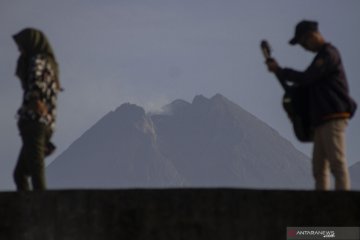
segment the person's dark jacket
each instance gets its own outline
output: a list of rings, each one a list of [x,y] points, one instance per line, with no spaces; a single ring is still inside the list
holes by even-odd
[[[57,95],[61,88],[59,80],[59,73],[58,64],[53,50],[46,36],[42,31],[32,28],[25,28],[13,36],[15,42],[21,51],[17,64],[16,70],[16,74],[19,78],[24,92],[23,95],[23,101],[18,113],[19,120],[26,120],[24,121],[34,120],[49,126],[53,130],[55,126],[56,110]],[[37,101],[41,101],[46,108],[46,113],[39,112],[31,106]]]
[[[310,119],[313,126],[318,126],[331,119],[342,118],[351,118],[354,114],[357,106],[355,102],[349,95],[349,89],[344,69],[339,52],[335,47],[328,43],[326,43],[317,54],[309,67],[303,72],[297,71],[289,68],[279,69],[277,73],[284,79],[286,80],[302,86],[308,86]]]

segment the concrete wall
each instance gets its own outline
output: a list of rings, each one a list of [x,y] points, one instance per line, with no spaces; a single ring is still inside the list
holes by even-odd
[[[84,190],[19,193],[10,192],[0,193],[0,240],[83,240],[140,239],[144,240],[211,239],[227,240],[244,239],[286,239],[286,226],[360,226],[360,192],[321,192],[289,191],[272,191],[221,189],[171,189],[169,190]]]

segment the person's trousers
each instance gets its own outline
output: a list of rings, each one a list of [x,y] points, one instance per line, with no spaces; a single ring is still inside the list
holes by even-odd
[[[35,190],[46,190],[45,168],[45,164],[44,159],[45,155],[46,145],[49,140],[51,136],[51,131],[49,127],[44,124],[35,121],[27,120],[20,120],[18,124],[19,129],[22,141],[22,146],[18,160],[14,172],[14,178],[16,186],[18,191],[30,191],[29,177],[31,179],[32,189]]]
[[[330,190],[330,172],[332,173],[335,179],[335,190],[350,190],[350,180],[346,157],[345,136],[345,131],[348,123],[348,119],[336,119],[325,123],[316,128],[315,129],[313,159],[313,173],[315,180],[315,186],[316,190]]]

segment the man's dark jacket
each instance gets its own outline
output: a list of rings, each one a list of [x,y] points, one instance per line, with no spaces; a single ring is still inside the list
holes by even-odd
[[[349,95],[349,89],[344,69],[339,52],[335,47],[328,43],[326,43],[317,54],[309,67],[303,72],[296,71],[288,68],[280,69],[277,72],[282,78],[301,86],[308,86],[309,102],[309,111],[311,124],[315,127],[320,125],[330,119],[341,118],[351,118],[354,114],[357,106],[355,102]]]

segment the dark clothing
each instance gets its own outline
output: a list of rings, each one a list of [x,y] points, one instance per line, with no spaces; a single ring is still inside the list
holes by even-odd
[[[353,99],[349,96],[349,88],[339,52],[335,47],[328,43],[326,43],[317,54],[309,67],[303,72],[298,71],[288,68],[280,69],[277,73],[286,80],[302,86],[309,86],[308,90],[309,98],[309,105],[308,103],[311,124],[315,127],[331,119],[346,118],[351,118],[355,112],[356,108],[356,104]]]
[[[46,190],[45,171],[45,165],[44,161],[46,146],[50,139],[52,134],[50,127],[42,123],[36,121],[30,120],[23,121],[19,120],[18,125],[22,141],[22,146],[16,167],[14,173],[14,178],[18,191],[27,191],[31,190],[28,178],[31,178],[33,190]]]
[[[19,118],[22,120],[34,120],[47,125],[52,129],[56,128],[55,127],[56,109],[56,103],[57,95],[58,91],[55,79],[56,75],[50,60],[48,56],[43,54],[38,54],[31,58],[28,71],[28,76],[27,80],[24,85],[23,103],[21,107],[18,111]],[[46,104],[47,112],[45,115],[42,115],[30,108],[31,102],[39,100]]]
[[[55,147],[50,141],[51,136],[54,129],[56,116],[56,106],[57,94],[61,89],[59,81],[59,71],[55,56],[50,44],[45,36],[41,31],[31,28],[27,28],[12,37],[18,46],[21,53],[17,63],[16,74],[19,78],[23,91],[23,101],[18,113],[19,120],[18,125],[22,141],[22,147],[14,173],[14,179],[18,190],[25,191],[31,190],[28,178],[31,178],[32,186],[34,190],[46,190],[45,171],[45,163],[44,158],[53,152]]]

